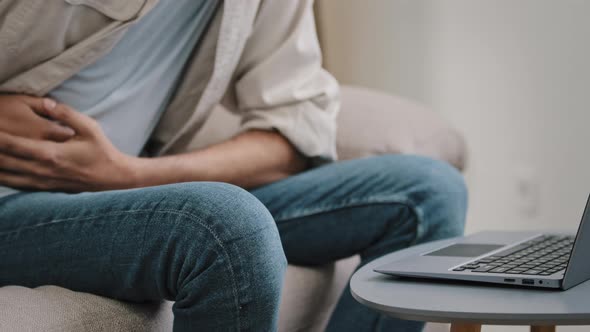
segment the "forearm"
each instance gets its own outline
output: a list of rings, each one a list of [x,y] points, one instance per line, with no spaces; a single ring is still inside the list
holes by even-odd
[[[154,158],[141,158],[136,160],[135,171],[136,177],[134,186],[141,187],[195,181],[211,181],[231,183],[246,188],[254,188],[266,184],[277,181],[302,171],[307,167],[307,162],[285,138],[276,132],[256,131],[249,131],[227,141],[202,150],[176,155]]]

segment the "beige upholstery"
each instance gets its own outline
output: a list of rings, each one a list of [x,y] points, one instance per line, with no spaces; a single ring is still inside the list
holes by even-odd
[[[73,292],[65,289],[52,286],[46,286],[35,289],[11,286],[0,288],[0,331],[28,332],[39,331],[63,331],[67,332],[82,331],[90,332],[99,331],[103,332],[112,331],[171,331],[172,321],[170,303],[156,304],[129,304],[89,294]]]
[[[405,99],[362,88],[344,86],[342,90],[342,110],[338,118],[337,150],[341,159],[354,159],[374,155],[397,153],[407,153],[423,155],[446,161],[462,170],[465,166],[467,154],[465,144],[460,134],[450,128],[448,124],[440,117],[420,105]]]
[[[342,92],[343,106],[339,119],[338,151],[342,158],[349,159],[384,153],[410,153],[421,154],[448,161],[459,168],[463,168],[465,161],[465,148],[462,138],[436,115],[408,101],[364,89],[344,87]],[[172,324],[171,303],[149,304],[129,304],[88,294],[78,293],[55,287],[49,286],[35,289],[16,287],[0,287],[0,331],[57,331],[64,332],[85,331],[89,332],[136,331],[170,331]],[[322,331],[338,297],[358,262],[358,258],[354,257],[322,268],[312,268],[289,266],[280,311],[280,331]],[[237,130],[238,119],[220,109],[212,117],[203,131],[194,142],[193,146],[200,147],[231,137]]]
[[[359,257],[353,257],[319,268],[302,267],[290,265],[286,273],[284,294],[281,304],[279,323],[279,332],[318,332],[323,331],[341,293],[346,286],[350,276],[359,262]]]

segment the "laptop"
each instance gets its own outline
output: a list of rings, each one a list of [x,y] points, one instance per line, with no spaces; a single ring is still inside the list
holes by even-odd
[[[523,286],[527,287],[560,289],[565,290],[590,279],[590,265],[588,261],[590,254],[590,197],[589,197],[576,235],[546,234],[535,232],[483,232],[457,239],[452,244],[385,264],[374,269],[375,272],[401,277],[455,280]]]

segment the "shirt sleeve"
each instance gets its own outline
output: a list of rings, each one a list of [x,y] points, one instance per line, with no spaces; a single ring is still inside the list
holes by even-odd
[[[322,68],[322,57],[315,25],[312,0],[289,1],[273,0],[263,0],[256,21],[241,58],[234,84],[233,99],[234,109],[242,115],[241,132],[253,129],[276,130],[289,140],[303,155],[318,161],[336,160],[336,116],[339,109],[339,86],[336,80]]]

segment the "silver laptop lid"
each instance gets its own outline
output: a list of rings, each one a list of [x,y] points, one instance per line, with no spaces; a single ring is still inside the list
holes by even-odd
[[[562,288],[564,289],[568,289],[590,279],[590,264],[587,263],[590,256],[590,197],[589,195],[586,205],[574,243],[569,262],[564,276]]]

